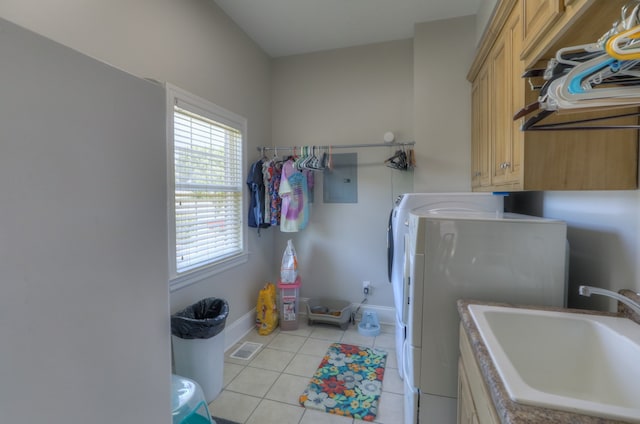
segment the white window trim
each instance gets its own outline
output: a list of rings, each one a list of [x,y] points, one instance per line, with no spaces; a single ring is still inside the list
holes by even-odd
[[[167,207],[169,243],[168,247],[169,265],[169,287],[171,292],[198,282],[217,274],[247,262],[248,258],[248,230],[244,228],[246,224],[243,219],[243,249],[241,253],[221,259],[214,263],[195,268],[178,274],[176,270],[175,250],[176,246],[175,197],[174,144],[174,106],[179,105],[202,116],[237,129],[241,131],[243,137],[242,144],[242,168],[246,168],[247,134],[247,119],[177,87],[167,83],[165,84],[166,92],[167,128],[166,132],[167,162]],[[242,196],[241,214],[244,214],[246,209],[245,196]]]

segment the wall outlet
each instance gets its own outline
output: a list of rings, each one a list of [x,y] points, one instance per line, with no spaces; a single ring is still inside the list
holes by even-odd
[[[366,296],[371,294],[371,286],[370,281],[363,281],[363,294]]]

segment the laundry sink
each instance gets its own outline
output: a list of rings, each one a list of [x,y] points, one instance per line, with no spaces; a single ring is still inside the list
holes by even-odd
[[[469,310],[499,374],[511,399],[518,403],[538,406],[612,419],[640,423],[640,326],[629,319],[620,317],[483,305],[469,305]]]

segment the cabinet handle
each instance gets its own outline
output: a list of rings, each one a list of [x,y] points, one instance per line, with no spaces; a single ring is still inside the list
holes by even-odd
[[[505,168],[509,168],[510,167],[510,163],[509,162],[505,162],[504,165]]]
[[[474,175],[474,177],[479,177],[483,174],[482,173],[478,171],[479,172],[475,172]]]

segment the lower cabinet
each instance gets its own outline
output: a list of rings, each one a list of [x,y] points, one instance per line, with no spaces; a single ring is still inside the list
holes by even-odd
[[[460,351],[458,385],[458,403],[457,424],[499,424],[500,422],[496,411],[474,355],[469,341],[464,328],[460,325]]]

